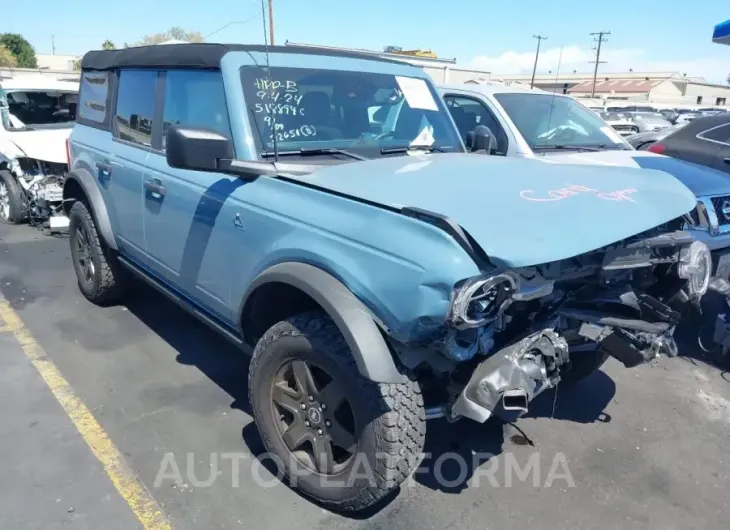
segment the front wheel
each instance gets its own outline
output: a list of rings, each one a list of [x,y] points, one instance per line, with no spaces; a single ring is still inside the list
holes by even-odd
[[[8,171],[2,170],[0,173],[0,222],[7,224],[21,224],[26,218],[25,206],[23,198],[23,191],[13,175]]]
[[[255,347],[249,373],[249,395],[256,423],[266,450],[290,484],[323,506],[336,511],[358,511],[374,504],[396,488],[415,469],[425,441],[425,410],[419,384],[404,377],[402,383],[388,384],[372,382],[361,375],[345,340],[332,320],[323,313],[307,313],[278,323],[268,330]]]

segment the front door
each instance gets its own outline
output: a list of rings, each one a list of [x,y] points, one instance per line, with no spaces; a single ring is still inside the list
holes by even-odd
[[[147,170],[143,184],[143,214],[147,256],[154,272],[197,304],[224,321],[232,321],[233,313],[229,306],[230,275],[233,268],[230,259],[231,232],[235,229],[234,219],[223,219],[221,212],[230,195],[244,183],[241,179],[216,173],[172,169],[168,165],[165,157],[164,133],[170,124],[179,124],[216,130],[227,136],[231,135],[221,73],[217,71],[200,71],[172,70],[164,74],[164,102],[162,116],[162,143],[160,151],[151,153],[146,162]]]

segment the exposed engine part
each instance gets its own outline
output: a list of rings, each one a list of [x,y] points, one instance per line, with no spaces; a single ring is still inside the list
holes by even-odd
[[[67,168],[65,164],[46,162],[29,158],[19,158],[11,162],[10,168],[23,191],[24,204],[27,214],[28,223],[39,228],[49,224],[51,228],[68,226],[66,222],[51,222],[52,218],[67,219],[63,211],[63,184],[66,178]]]
[[[568,362],[568,343],[552,329],[545,329],[531,334],[519,341],[496,352],[477,367],[468,383],[452,407],[452,414],[466,417],[483,423],[495,413],[500,416],[509,415],[503,413],[516,412],[522,415],[527,409],[527,404],[543,391],[556,385],[560,378],[560,367]]]
[[[707,292],[710,281],[712,269],[712,259],[711,254],[707,246],[699,241],[695,241],[688,248],[683,251],[678,268],[678,274],[680,278],[687,280],[688,292],[691,300],[698,300]]]

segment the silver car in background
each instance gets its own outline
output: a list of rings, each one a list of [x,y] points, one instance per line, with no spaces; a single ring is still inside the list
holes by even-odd
[[[639,126],[626,116],[627,113],[615,112],[600,112],[599,115],[603,121],[611,127],[622,136],[626,137],[637,133],[640,131]]]
[[[658,141],[660,141],[667,136],[686,125],[689,122],[683,122],[668,128],[664,128],[657,131],[650,131],[639,133],[626,137],[626,141],[630,144],[637,150],[646,150],[649,146]]]
[[[628,112],[623,114],[637,127],[639,133],[650,132],[656,132],[661,130],[670,128],[672,125],[660,112]]]

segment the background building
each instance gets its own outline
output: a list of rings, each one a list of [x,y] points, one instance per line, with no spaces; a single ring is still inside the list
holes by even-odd
[[[631,72],[599,73],[595,85],[595,99],[622,100],[666,104],[712,106],[730,106],[730,86],[709,83],[702,77],[689,77],[679,72]],[[537,74],[535,78],[535,88],[563,93],[579,98],[589,98],[593,92],[593,73]],[[530,82],[531,74],[493,74],[491,79],[511,82]]]
[[[81,59],[81,57],[74,55],[39,54],[36,54],[37,64],[39,69],[45,69],[61,71],[73,71],[75,62]]]

